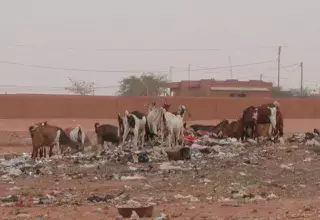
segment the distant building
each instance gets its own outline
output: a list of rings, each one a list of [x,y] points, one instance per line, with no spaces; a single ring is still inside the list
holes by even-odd
[[[319,89],[314,89],[310,91],[310,95],[313,96],[319,96],[320,95],[319,91],[320,93]]]
[[[274,85],[272,83],[259,80],[240,81],[236,80],[225,80],[223,81],[211,79],[205,79],[197,81],[185,81],[168,83],[168,88],[170,88],[170,96],[183,96],[206,97],[271,97],[271,89]]]

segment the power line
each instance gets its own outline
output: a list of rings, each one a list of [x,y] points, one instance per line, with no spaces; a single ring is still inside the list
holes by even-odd
[[[138,70],[104,70],[88,69],[70,68],[66,68],[47,66],[42,65],[26,64],[17,62],[7,61],[0,60],[0,63],[3,63],[13,65],[25,66],[37,68],[41,68],[57,70],[73,71],[88,72],[97,72],[101,73],[112,72],[131,73],[137,73],[148,72],[148,71]],[[151,72],[157,73],[162,72],[168,72],[168,70],[152,70],[154,71],[150,71]]]
[[[299,67],[300,64],[289,64],[287,65],[279,67],[282,68],[283,68],[295,66]],[[203,72],[205,73],[209,73],[207,74],[213,73],[217,73],[226,74],[222,72],[213,72],[209,71],[207,72]],[[277,68],[267,68],[264,70],[274,70],[279,69]],[[224,71],[228,71],[227,68],[226,70],[222,70]],[[198,65],[197,67],[199,67]],[[238,75],[237,73],[236,75]]]
[[[37,68],[42,68],[46,69],[59,70],[71,71],[88,72],[97,72],[102,73],[111,72],[130,73],[141,73],[146,72],[161,73],[168,73],[168,70],[154,70],[150,71],[136,70],[105,70],[89,69],[69,68],[65,68],[49,66],[39,65],[30,64],[18,63],[20,62],[6,61],[0,60],[0,63],[3,63],[12,65],[25,66]],[[237,67],[256,65],[267,63],[275,62],[275,60],[268,60],[270,61],[266,61],[251,63],[235,65],[231,66],[232,67],[236,68]],[[225,66],[222,66],[218,67],[212,67],[208,68],[194,69],[190,70],[191,71],[208,70],[217,69],[221,69],[230,68],[230,66]],[[185,69],[187,70],[180,70],[177,72],[184,72],[189,71],[189,70]]]
[[[8,45],[2,45],[0,46],[13,47],[33,48],[37,49],[40,48],[46,49],[50,49],[71,50],[86,50],[106,52],[202,52],[219,51],[244,50],[252,50],[267,49],[271,49],[279,47],[277,46],[265,46],[238,48],[161,48],[128,48],[88,48],[66,47],[53,47],[43,46],[32,44],[10,44]]]
[[[204,67],[200,69],[196,69],[196,71],[201,70],[219,69],[224,69],[228,68],[229,69],[230,67],[234,68],[238,67],[249,66],[262,64],[275,62],[277,60],[270,60],[268,61],[256,62],[244,64],[235,65],[229,66],[231,65],[227,66],[213,67]]]
[[[70,87],[68,86],[38,86],[26,85],[22,85],[6,84],[2,84],[1,86],[0,84],[0,88],[23,88],[40,89],[57,89],[57,90],[61,89],[65,90],[66,87]],[[116,88],[120,86],[121,85],[111,85],[107,86],[99,86],[93,87],[96,89],[103,89]]]

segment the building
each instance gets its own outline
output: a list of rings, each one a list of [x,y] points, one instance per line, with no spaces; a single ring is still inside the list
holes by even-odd
[[[236,80],[223,80],[225,81],[210,79],[205,79],[198,81],[188,81],[174,82],[168,83],[168,88],[170,88],[170,92],[171,96],[184,96],[207,97],[271,97],[271,89],[274,85],[272,83],[259,80],[240,81]]]

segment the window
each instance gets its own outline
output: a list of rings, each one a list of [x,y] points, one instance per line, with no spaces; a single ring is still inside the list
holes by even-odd
[[[239,94],[238,93],[238,97],[246,97],[247,95],[243,93]]]

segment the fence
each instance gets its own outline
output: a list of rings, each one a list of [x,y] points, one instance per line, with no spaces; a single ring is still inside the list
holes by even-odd
[[[102,118],[111,119],[116,118],[116,112],[123,114],[125,110],[131,111],[134,110],[146,111],[144,104],[155,101],[158,106],[163,104],[165,100],[172,105],[171,110],[175,111],[178,105],[182,104],[186,105],[189,109],[192,116],[191,120],[203,120],[229,118],[238,118],[243,109],[251,105],[256,105],[273,102],[276,99],[260,98],[213,98],[177,97],[128,97],[88,96],[66,95],[56,95],[4,94],[0,96],[0,102],[2,107],[0,110],[0,118],[6,119],[13,118]],[[305,99],[282,98],[276,100],[280,103],[282,112],[286,118],[300,119],[311,118],[320,118],[320,100],[315,98]]]

